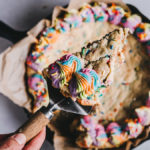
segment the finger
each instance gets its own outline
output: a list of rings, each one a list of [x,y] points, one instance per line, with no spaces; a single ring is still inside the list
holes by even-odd
[[[18,134],[16,134],[10,137],[6,140],[0,145],[0,150],[21,150],[24,146],[26,142],[26,138],[24,134],[20,133]]]
[[[46,133],[46,128],[43,128],[41,132],[35,137],[25,146],[23,150],[39,150],[41,147],[45,139]]]

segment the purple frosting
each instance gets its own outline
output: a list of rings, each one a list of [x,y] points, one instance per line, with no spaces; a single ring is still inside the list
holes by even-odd
[[[96,134],[95,125],[94,121],[89,117],[91,116],[84,116],[83,120],[82,118],[81,120],[81,124],[86,128],[87,128],[88,131],[93,141],[94,146],[95,145],[98,145],[98,142],[96,140]]]
[[[61,87],[59,86],[60,80],[60,76],[59,78],[60,72],[60,67],[57,63],[53,63],[55,64],[51,64],[49,67],[49,69],[48,73],[52,81],[52,85],[56,88],[57,88]]]
[[[74,75],[70,81],[69,86],[69,90],[72,96],[73,97],[77,97],[78,95],[76,88],[77,90],[77,81],[75,76]]]

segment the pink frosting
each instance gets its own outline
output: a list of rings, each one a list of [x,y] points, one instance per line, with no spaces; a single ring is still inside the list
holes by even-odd
[[[123,19],[121,23],[123,26],[123,27],[131,29],[130,30],[132,34],[134,32],[136,27],[140,24],[142,20],[140,16],[136,15],[133,15],[131,16],[127,18],[126,17],[125,23],[123,20],[125,19]]]
[[[35,90],[36,91],[40,89],[41,84],[44,84],[43,80],[41,79],[43,78],[39,78],[39,75],[35,74],[35,76],[31,76],[28,80],[28,84],[30,87],[30,88]],[[37,75],[37,76],[36,77],[36,75]],[[40,75],[40,77],[41,77],[41,76]]]
[[[139,119],[141,124],[144,126],[150,125],[150,108],[145,106],[141,106],[143,107],[138,108],[135,110],[137,115]]]
[[[118,123],[114,122],[110,123],[107,127],[106,131],[108,132],[115,133],[117,131],[118,133],[118,130],[120,127]]]
[[[127,121],[126,120],[127,124],[125,130],[128,134],[129,138],[134,138],[138,137],[141,133],[143,129],[143,127],[140,123],[140,122],[137,121],[139,120],[133,120],[131,119]]]

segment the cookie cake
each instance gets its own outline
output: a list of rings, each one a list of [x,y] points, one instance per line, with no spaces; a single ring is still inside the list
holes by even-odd
[[[46,87],[42,73],[44,69],[52,81],[53,86],[60,89],[64,96],[69,97],[83,105],[93,105],[93,108],[91,112],[88,116],[78,116],[73,114],[69,114],[60,111],[56,112],[56,116],[51,122],[51,127],[60,136],[70,139],[72,137],[71,141],[72,145],[70,149],[77,148],[96,148],[100,149],[120,147],[121,146],[129,148],[132,142],[128,142],[133,139],[138,140],[150,124],[150,98],[149,100],[150,80],[149,73],[150,69],[149,65],[150,35],[150,24],[142,21],[142,17],[138,14],[134,14],[127,6],[119,3],[107,3],[96,1],[91,1],[75,7],[70,7],[70,9],[63,9],[58,13],[57,18],[53,20],[53,24],[49,27],[46,28],[39,34],[37,42],[33,44],[26,60],[27,88],[33,101],[32,109],[35,113],[42,105],[47,106],[49,102],[48,91]],[[86,86],[82,85],[82,80],[86,81]],[[71,66],[67,60],[71,60]],[[63,66],[71,67],[68,69]],[[127,34],[127,30],[129,30],[128,37]],[[66,125],[67,129],[63,130]],[[57,140],[55,136],[54,141]],[[95,93],[92,92],[93,88]]]

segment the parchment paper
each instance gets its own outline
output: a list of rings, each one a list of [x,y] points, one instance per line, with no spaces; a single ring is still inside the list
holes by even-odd
[[[9,98],[15,103],[20,106],[27,108],[30,112],[30,101],[27,95],[25,88],[24,78],[25,70],[25,61],[31,45],[32,43],[36,42],[36,37],[41,31],[44,28],[50,24],[50,21],[43,19],[34,27],[28,32],[26,37],[14,45],[10,47],[9,47],[1,54],[0,55],[0,92],[2,93]]]

